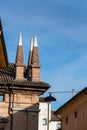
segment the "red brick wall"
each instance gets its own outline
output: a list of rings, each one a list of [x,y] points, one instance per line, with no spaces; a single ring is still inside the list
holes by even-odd
[[[33,80],[39,81],[40,79],[40,71],[39,73],[40,69],[38,68],[32,68],[32,80],[35,81]]]
[[[13,109],[13,113],[12,110],[10,113],[14,116],[10,116],[9,111],[9,94],[6,94],[5,99],[5,101],[4,102],[0,102],[0,114],[3,114],[1,115],[9,120],[9,121],[5,128],[5,130],[33,130],[38,130],[38,112],[37,112],[33,110],[38,110],[39,106],[38,102],[39,100],[39,96],[36,94],[32,92],[27,92],[15,91],[11,98],[12,102],[11,104],[11,108],[15,108]],[[17,110],[14,110],[16,108],[21,108],[25,109],[21,111]],[[12,125],[12,129],[11,129],[11,125]],[[29,110],[26,110],[27,109]]]
[[[22,66],[16,66],[16,79],[23,79],[24,77],[24,67]]]

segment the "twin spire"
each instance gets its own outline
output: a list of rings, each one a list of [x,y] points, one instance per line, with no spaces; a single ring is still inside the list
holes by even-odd
[[[30,48],[28,60],[28,64],[27,67],[29,71],[29,73],[31,80],[36,80],[34,81],[40,80],[39,72],[40,66],[39,62],[38,47],[37,36],[35,35],[33,39],[32,37],[30,44]],[[16,79],[20,79],[24,78],[24,61],[23,54],[22,39],[22,35],[20,32],[19,38],[17,50],[16,57]]]
[[[30,52],[29,53],[28,66],[30,74],[31,80],[34,81],[39,81],[40,79],[40,65],[39,61],[38,48],[37,36],[35,34],[34,38],[31,39]]]
[[[38,51],[38,47],[37,36],[35,34],[34,38],[31,39],[30,48],[29,57],[28,62],[28,66],[30,66],[34,64],[34,65],[37,64],[39,65],[39,60]]]

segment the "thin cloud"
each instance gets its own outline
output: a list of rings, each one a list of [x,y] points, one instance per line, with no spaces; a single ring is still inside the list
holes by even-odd
[[[36,0],[26,0],[26,2],[24,1],[17,0],[13,1],[8,2],[6,1],[1,1],[0,4],[0,15],[2,19],[3,26],[5,35],[5,39],[9,58],[9,62],[10,61],[14,62],[18,41],[18,36],[20,32],[21,31],[23,35],[23,40],[24,56],[25,62],[27,65],[27,61],[29,52],[29,48],[30,40],[36,32],[38,36],[39,51],[40,57],[40,61],[42,66],[41,71],[41,79],[51,84],[52,86],[53,87],[49,90],[55,91],[64,90],[70,90],[73,88],[80,89],[85,86],[83,86],[83,81],[86,81],[87,76],[86,71],[87,67],[86,60],[87,52],[86,54],[87,48],[87,2],[86,0],[80,1],[82,0],[72,0],[74,1],[66,0]],[[64,100],[60,99],[60,102],[64,102],[65,95],[64,97],[63,95],[63,99]],[[65,97],[70,98],[70,95]]]

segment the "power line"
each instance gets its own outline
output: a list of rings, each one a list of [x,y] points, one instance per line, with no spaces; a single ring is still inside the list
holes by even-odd
[[[79,91],[75,91],[73,88],[72,91],[59,91],[55,92],[55,91],[48,92],[49,94],[56,93],[60,94],[65,93],[72,93],[72,97],[73,96]]]

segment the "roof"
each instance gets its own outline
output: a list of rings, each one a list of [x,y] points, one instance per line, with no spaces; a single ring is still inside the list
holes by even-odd
[[[5,118],[1,116],[0,117],[0,123],[8,123],[8,120]]]
[[[40,92],[40,94],[43,94],[48,88],[49,90],[50,85],[49,84],[42,81],[38,81],[36,80],[35,82],[35,77],[29,75],[31,74],[31,73],[29,69],[30,69],[29,67],[25,66],[24,65],[23,55],[22,48],[22,38],[20,34],[20,36],[18,50],[16,60],[17,63],[9,63],[8,61],[7,52],[5,44],[3,32],[2,28],[1,19],[0,22],[0,92],[2,88],[2,92],[5,88],[11,88],[11,90],[20,90],[33,91]],[[33,50],[34,51],[33,54],[33,60],[32,60],[34,64],[32,64],[32,67],[39,68],[40,68],[39,59],[38,52],[38,48],[35,46]],[[22,74],[21,74],[23,78],[22,79],[20,78],[19,80],[19,76],[17,79],[17,76],[19,73],[16,74],[17,70],[16,71],[16,66],[18,66],[19,65],[23,65],[24,73],[24,78]],[[37,42],[37,39],[36,36],[34,42]],[[32,78],[32,82],[31,80]]]
[[[1,19],[0,22],[0,68],[5,69],[8,65],[8,58],[6,48],[4,37],[2,28]]]
[[[40,97],[39,100],[39,102],[45,102],[45,99],[44,101],[45,97]]]
[[[7,124],[9,120],[7,118],[0,116],[0,129],[4,128]]]
[[[69,109],[71,104],[72,106],[72,103],[76,103],[74,100],[79,98],[78,97],[82,95],[86,95],[87,97],[87,87],[84,88],[84,89],[79,92],[74,96],[67,102],[64,104],[59,108],[55,111],[56,116],[57,115],[61,113],[59,112],[63,112],[64,108],[68,107],[69,105]],[[87,98],[84,99],[87,100]],[[80,98],[79,99],[80,101]],[[80,102],[81,104],[81,101]],[[77,105],[78,105],[79,104],[77,104]]]
[[[51,111],[51,121],[60,121],[58,117],[54,114],[55,112],[56,111]]]
[[[15,63],[8,63],[8,67],[4,70],[5,69],[0,69],[0,86],[11,86],[16,89],[24,89],[22,88],[32,90],[35,89],[35,91],[41,91],[45,92],[50,86],[49,84],[41,81],[36,82],[38,81],[34,82],[36,81],[31,81],[29,75],[29,70],[28,72],[26,65],[24,68],[24,81],[23,79],[21,80],[16,80],[15,76],[16,78],[16,68]],[[32,86],[32,89],[31,88]]]

